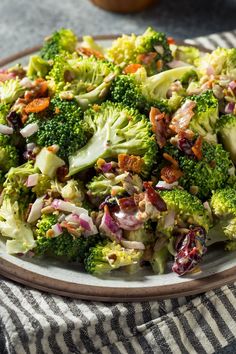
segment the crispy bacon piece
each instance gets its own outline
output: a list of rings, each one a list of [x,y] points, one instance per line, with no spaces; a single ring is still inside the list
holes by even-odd
[[[94,49],[83,47],[79,47],[77,50],[78,53],[86,56],[89,57],[93,56],[99,59],[104,59],[104,56],[98,51]]]
[[[152,130],[155,135],[157,143],[161,149],[162,148],[165,146],[167,139],[166,134],[167,136],[167,128],[166,123],[164,119],[165,117],[165,113],[161,113],[159,109],[152,106],[149,115],[150,123],[151,121]]]
[[[125,74],[129,74],[134,73],[140,68],[143,66],[141,64],[137,64],[137,63],[135,64],[130,64],[125,67],[123,71]]]
[[[165,159],[171,163],[174,167],[178,168],[179,166],[178,161],[173,158],[172,156],[167,153],[163,153],[163,155],[164,159]]]
[[[144,182],[143,185],[147,194],[147,196],[152,205],[153,205],[160,211],[165,211],[167,210],[167,206],[165,202],[161,197],[159,193],[153,188],[150,182]]]
[[[203,138],[200,136],[199,135],[195,142],[192,148],[192,150],[197,159],[200,160],[202,159],[202,146]]]
[[[28,91],[26,91],[24,97],[27,102],[28,102],[36,98],[44,97],[48,95],[48,85],[47,81],[41,78],[39,78],[34,81],[34,87]]]
[[[173,37],[169,36],[168,38],[167,36],[167,41],[169,45],[171,44],[175,44],[176,42]]]
[[[44,110],[48,107],[50,102],[50,98],[48,97],[44,98],[37,98],[32,101],[28,104],[26,106],[24,109],[24,110],[27,114],[31,113],[35,113],[40,112]]]
[[[118,204],[119,204],[121,210],[125,212],[133,212],[137,211],[137,206],[134,200],[134,199],[133,195],[132,197],[127,197],[121,198],[118,200]]]
[[[152,62],[157,56],[158,55],[157,52],[148,52],[150,53],[139,54],[137,57],[137,61],[147,65],[151,64]]]
[[[175,167],[176,166],[171,165],[170,166],[166,166],[161,169],[161,177],[165,182],[170,184],[176,182],[183,174],[183,173],[180,169]]]
[[[196,105],[196,102],[190,101],[192,100],[187,100],[175,113],[172,118],[172,120],[170,125],[170,129],[172,129],[175,133],[179,133],[179,132],[187,129],[190,123],[191,119],[194,115],[193,109]]]
[[[136,173],[140,173],[144,162],[142,158],[139,156],[130,155],[126,154],[119,154],[118,157],[118,165],[122,170],[127,171],[131,171]]]

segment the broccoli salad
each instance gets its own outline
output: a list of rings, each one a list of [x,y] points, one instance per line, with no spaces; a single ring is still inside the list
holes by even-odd
[[[236,180],[235,173],[236,153],[236,49],[219,48],[211,53],[201,53],[197,48],[177,45],[173,39],[149,27],[142,35],[124,35],[114,41],[110,48],[102,48],[92,37],[86,36],[80,42],[71,30],[62,28],[46,39],[40,52],[30,57],[27,67],[19,65],[0,71],[0,233],[6,241],[6,252],[17,256],[42,257],[55,257],[62,262],[76,262],[84,267],[86,272],[98,275],[120,268],[129,272],[137,272],[144,267],[149,267],[157,274],[163,274],[171,266],[173,271],[179,275],[197,272],[210,244],[222,241],[226,251],[236,250]]]

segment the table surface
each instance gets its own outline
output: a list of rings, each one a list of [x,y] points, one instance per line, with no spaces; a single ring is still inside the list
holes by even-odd
[[[115,34],[123,32],[142,32],[146,27],[150,25],[177,38],[188,38],[234,29],[235,25],[236,4],[236,0],[199,0],[195,1],[191,0],[157,0],[155,5],[151,8],[139,14],[123,15],[110,13],[96,7],[88,0],[42,0],[38,1],[34,0],[0,0],[0,12],[1,16],[0,27],[1,48],[0,57],[3,58],[18,51],[42,42],[42,39],[56,29],[63,27],[72,28],[78,35],[89,34]]]

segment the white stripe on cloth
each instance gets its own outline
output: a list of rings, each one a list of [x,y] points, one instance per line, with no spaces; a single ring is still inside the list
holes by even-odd
[[[137,353],[154,354],[158,353],[171,354],[200,354],[212,354],[229,344],[235,339],[236,317],[236,284],[195,296],[140,303],[118,304],[80,301],[42,293],[0,278],[0,353],[13,354],[68,354],[72,353],[95,354],[128,354]],[[214,49],[218,46],[227,47],[236,47],[236,29],[235,31],[185,40],[189,44],[198,44],[210,49]]]
[[[219,46],[220,47],[230,48],[231,47],[236,47],[236,30],[235,30],[231,32],[225,32],[218,34],[213,34],[206,37],[202,36],[191,39],[187,39],[186,38],[185,43],[192,45],[196,44],[201,45],[206,48],[212,50],[213,50]]]

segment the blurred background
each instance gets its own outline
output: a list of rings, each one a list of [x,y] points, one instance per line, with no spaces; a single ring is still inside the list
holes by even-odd
[[[63,27],[68,27],[72,29],[79,35],[89,34],[93,35],[100,34],[111,34],[128,33],[132,32],[141,33],[146,27],[150,25],[178,39],[190,38],[217,32],[235,29],[236,25],[235,19],[236,15],[236,0],[154,0],[154,5],[141,12],[133,14],[121,14],[108,12],[96,6],[88,0],[9,0],[0,0],[0,12],[1,16],[0,27],[0,57],[3,58],[25,48],[37,45],[42,42],[42,39],[56,29]]]

